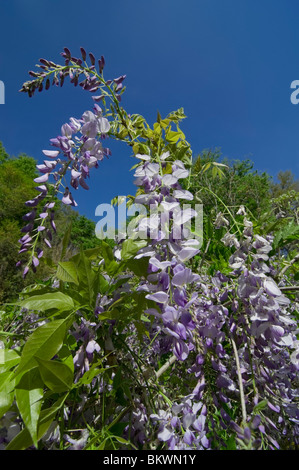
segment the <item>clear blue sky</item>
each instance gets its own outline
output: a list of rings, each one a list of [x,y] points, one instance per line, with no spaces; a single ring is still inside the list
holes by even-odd
[[[42,161],[42,149],[49,148],[49,139],[59,134],[61,125],[72,117],[78,117],[93,104],[90,93],[68,85],[61,89],[56,87],[31,98],[18,92],[23,82],[29,79],[27,73],[41,57],[59,61],[62,49],[66,46],[78,57],[80,45],[99,57],[104,54],[107,63],[105,77],[114,78],[125,73],[127,90],[123,98],[123,104],[129,112],[143,114],[150,124],[155,121],[157,110],[163,115],[183,106],[188,117],[182,126],[195,155],[205,148],[220,147],[224,156],[231,158],[252,159],[257,170],[266,171],[275,176],[279,170],[290,169],[299,177],[299,105],[290,104],[291,82],[299,79],[299,0],[123,0],[86,2],[75,0],[0,0],[0,78],[5,84],[5,104],[0,106],[0,138],[9,154],[17,155],[22,151]],[[131,166],[135,163],[126,147],[114,145],[111,159],[102,163],[90,181],[90,192],[82,190],[75,193],[79,212],[95,220],[95,207],[117,195],[131,194],[134,190]]]

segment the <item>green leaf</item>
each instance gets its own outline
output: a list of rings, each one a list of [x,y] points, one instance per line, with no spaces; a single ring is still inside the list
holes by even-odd
[[[206,171],[210,168],[211,164],[211,162],[206,162],[208,163],[204,164],[202,172],[204,173]]]
[[[104,320],[118,320],[120,316],[120,314],[119,310],[115,308],[116,309],[114,309],[100,313],[99,315],[98,313],[97,319],[101,321]]]
[[[109,287],[109,283],[105,277],[101,274],[98,274],[98,275],[95,280],[95,284],[96,284],[98,288],[97,290],[101,295],[105,294],[105,293]]]
[[[87,292],[87,299],[89,304],[93,306],[94,302],[95,293],[94,291],[95,273],[92,268],[91,262],[85,255],[83,251],[81,251],[80,256],[80,260],[77,266],[77,270],[79,278],[79,282],[80,288]]]
[[[136,259],[131,259],[127,262],[127,266],[129,270],[133,271],[133,273],[140,277],[142,276],[146,276],[148,271],[148,267],[149,261],[147,257],[142,257],[144,258]]]
[[[111,435],[110,438],[112,438],[116,440],[120,443],[122,444],[131,445],[131,443],[125,439],[119,436],[113,435]]]
[[[126,261],[135,256],[139,250],[147,245],[147,241],[145,240],[135,240],[129,239],[124,241],[122,245],[121,256],[122,261]]]
[[[225,441],[226,449],[227,450],[237,450],[236,445],[235,436],[233,436],[235,435],[231,436]]]
[[[67,320],[63,319],[64,320],[55,320],[38,327],[29,337],[23,349],[20,363],[16,371],[17,375],[26,371],[36,366],[37,364],[35,357],[36,356],[42,359],[47,360],[51,359],[62,347],[67,327]]]
[[[299,238],[299,225],[295,223],[292,221],[276,233],[273,242],[273,249],[277,249],[277,248],[285,245],[286,244]]]
[[[18,408],[25,425],[29,432],[32,438],[33,444],[37,447],[38,440],[37,435],[37,427],[42,403],[43,393],[43,384],[38,369],[35,368],[28,371],[24,374],[16,387],[16,400]]]
[[[99,247],[89,248],[85,250],[84,249],[84,254],[87,258],[92,259],[96,259],[101,253],[101,246],[97,246]]]
[[[178,132],[169,130],[166,134],[166,138],[168,142],[175,143],[181,138],[183,138],[185,137],[183,133],[182,132]]]
[[[77,285],[79,284],[78,279],[78,275],[77,270],[75,264],[71,261],[67,261],[65,262],[60,262],[59,261],[57,270],[56,275],[59,279],[65,282],[72,282],[76,284]]]
[[[106,243],[102,241],[102,253],[105,263],[105,269],[109,275],[115,275],[119,268],[119,263],[115,260],[112,248]]]
[[[58,354],[59,358],[63,363],[67,365],[72,372],[73,374],[74,372],[74,366],[73,357],[70,350],[69,349],[66,345],[63,345]]]
[[[73,383],[73,371],[65,363],[57,361],[52,361],[40,359],[39,357],[35,357],[36,360],[39,366],[39,370],[42,378],[45,384],[48,388],[54,392],[59,393],[64,392],[70,390]]]
[[[64,237],[62,243],[62,249],[60,257],[61,261],[63,259],[66,253],[70,240],[72,228],[72,222],[71,222],[68,227],[64,235]]]
[[[41,295],[32,296],[18,303],[22,307],[31,310],[46,311],[51,309],[55,309],[63,311],[74,310],[74,302],[72,298],[66,295],[61,292],[55,292],[53,293],[49,293]]]
[[[14,350],[10,349],[0,349],[0,374],[6,371],[7,371],[19,363],[20,359],[20,355]]]
[[[42,438],[49,428],[58,411],[59,411],[63,404],[68,394],[66,394],[58,400],[52,407],[45,409],[41,411],[38,426],[37,439],[39,440]],[[25,428],[7,445],[6,450],[23,450],[29,448],[33,443],[32,438],[27,428]]]
[[[84,385],[82,384],[86,385],[91,383],[93,379],[101,374],[105,373],[109,369],[105,368],[101,368],[95,367],[96,368],[92,368],[84,373],[84,374],[80,379],[77,384]],[[110,367],[113,368],[114,366]]]
[[[9,410],[13,402],[14,398],[14,393],[15,381],[13,372],[7,371],[1,374],[0,375],[0,418]]]
[[[267,400],[263,400],[257,404],[253,409],[253,412],[256,413],[257,413],[267,407],[268,402]]]

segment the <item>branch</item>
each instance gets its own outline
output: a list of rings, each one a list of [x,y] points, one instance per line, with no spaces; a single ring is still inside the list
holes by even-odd
[[[203,265],[205,257],[209,248],[210,242],[211,244],[211,239],[209,239],[206,246],[205,250],[202,256],[201,262],[199,266],[199,269],[201,269]]]
[[[299,290],[299,285],[297,286],[284,286],[282,287],[278,286],[278,288],[282,291],[295,291]]]
[[[282,277],[285,272],[297,261],[299,261],[299,252],[289,263],[289,264],[284,267],[281,271],[280,273],[280,277]]]
[[[177,360],[177,357],[174,355],[172,355],[170,359],[156,372],[155,373],[156,378],[158,378]]]
[[[240,393],[241,406],[242,410],[243,424],[245,425],[247,421],[247,416],[246,412],[245,399],[241,372],[239,358],[236,345],[235,342],[231,336],[231,340],[234,352],[236,362],[239,385]]]

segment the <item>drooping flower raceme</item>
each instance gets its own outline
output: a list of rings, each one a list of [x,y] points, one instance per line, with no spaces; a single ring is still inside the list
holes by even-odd
[[[50,248],[53,234],[56,230],[54,215],[55,202],[51,199],[57,194],[62,192],[62,203],[76,207],[77,204],[73,196],[73,190],[77,190],[80,186],[86,190],[90,189],[86,181],[90,178],[90,171],[98,166],[100,161],[111,155],[111,151],[102,145],[102,140],[106,137],[110,127],[108,120],[102,115],[102,109],[95,103],[92,111],[86,111],[80,119],[71,118],[69,122],[62,126],[60,135],[50,140],[51,144],[57,150],[43,150],[43,154],[48,159],[36,166],[41,175],[33,180],[39,185],[35,188],[40,192],[34,199],[26,202],[27,207],[31,209],[23,218],[28,223],[21,230],[25,234],[19,241],[21,245],[19,253],[31,252],[30,260],[32,269],[35,270],[39,263],[39,259],[43,256],[43,244]],[[24,269],[23,276],[29,272],[29,264]],[[69,183],[64,182],[69,178]]]

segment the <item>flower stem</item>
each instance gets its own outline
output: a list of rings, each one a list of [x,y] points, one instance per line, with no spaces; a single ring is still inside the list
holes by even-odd
[[[232,336],[230,337],[234,352],[236,362],[238,378],[240,394],[241,405],[242,413],[242,420],[244,425],[246,424],[247,420],[247,416],[246,409],[244,392],[242,380],[239,358],[237,348]]]

